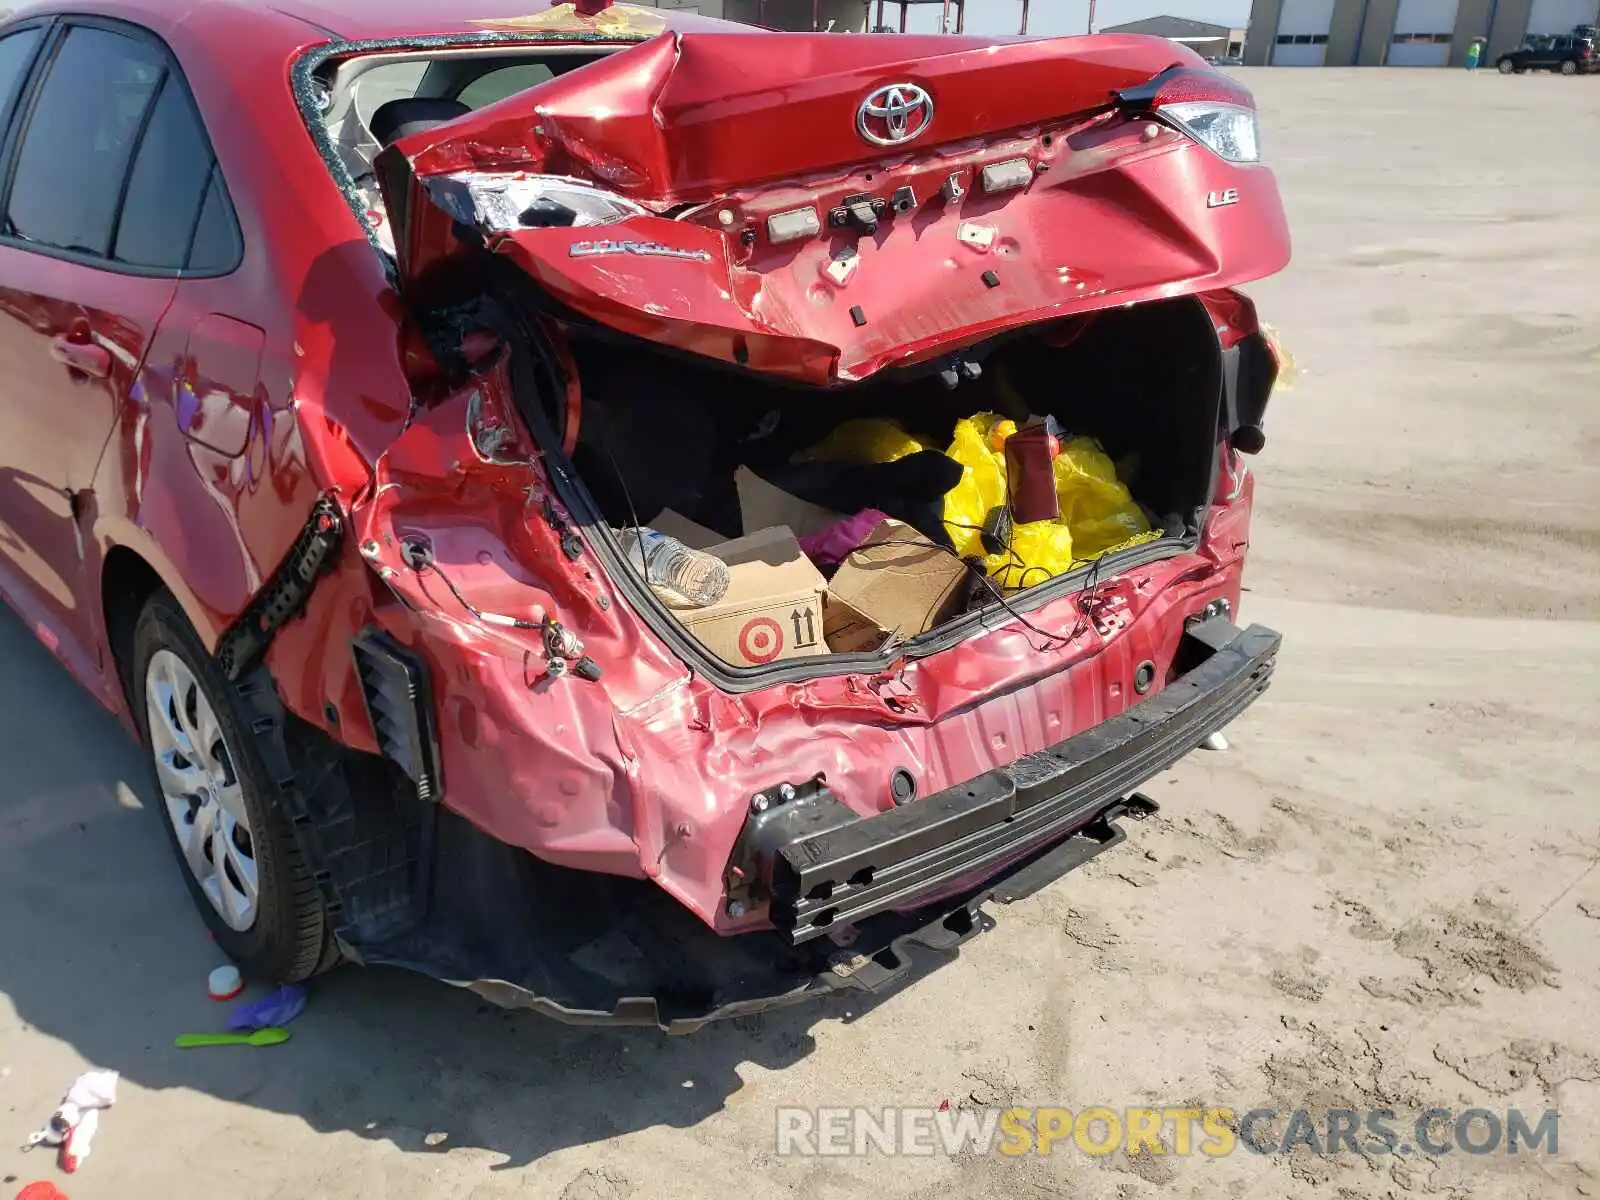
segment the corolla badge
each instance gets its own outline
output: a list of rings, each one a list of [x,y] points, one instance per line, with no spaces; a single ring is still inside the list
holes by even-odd
[[[588,257],[625,254],[705,262],[712,260],[710,253],[703,250],[674,247],[655,242],[627,240],[574,241],[569,248],[569,257]]]
[[[856,120],[857,133],[867,142],[881,146],[892,146],[909,142],[924,133],[931,123],[934,113],[933,101],[925,89],[910,83],[898,83],[881,87],[868,94],[858,108]]]

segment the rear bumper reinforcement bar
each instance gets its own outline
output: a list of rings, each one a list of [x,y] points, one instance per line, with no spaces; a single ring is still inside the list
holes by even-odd
[[[1192,750],[1202,739],[1234,718],[1268,686],[1281,637],[1260,625],[1241,630],[1217,616],[1190,626],[1185,636],[1185,658],[1204,653],[1204,659],[1151,698],[1089,730],[962,784],[867,819],[852,813],[817,780],[799,788],[783,785],[793,804],[771,803],[751,820],[761,852],[758,866],[771,892],[770,918],[790,943],[796,945],[882,912],[913,909],[969,881],[976,881],[1092,823],[1121,798]],[[1077,864],[1062,861],[1057,876]]]

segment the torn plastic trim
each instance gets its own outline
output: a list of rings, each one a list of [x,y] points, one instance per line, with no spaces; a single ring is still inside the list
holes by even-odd
[[[1028,898],[1058,878],[1127,840],[1123,819],[1142,820],[1159,809],[1153,801],[1137,794],[1105,804],[1072,833],[1029,853],[965,896],[933,904],[913,914],[885,913],[856,928],[856,937],[848,948],[834,948],[826,954],[826,965],[808,976],[791,975],[789,986],[762,986],[781,983],[776,974],[754,980],[734,977],[704,1003],[688,1003],[666,990],[656,995],[619,995],[610,1008],[576,1005],[566,998],[500,978],[452,978],[430,969],[426,963],[375,951],[365,961],[409,969],[472,992],[499,1007],[531,1010],[569,1025],[654,1027],[673,1035],[689,1035],[714,1022],[784,1008],[841,993],[885,997],[935,968],[954,960],[965,943],[997,925],[984,906],[991,901],[1008,905]],[[779,938],[754,932],[733,940],[768,937],[776,953],[785,945]]]
[[[362,963],[364,946],[406,934],[427,917],[431,899],[431,876],[440,805],[423,803],[388,775],[397,769],[383,757],[354,751],[286,711],[270,673],[259,667],[244,673],[235,686],[274,792],[273,800],[288,820],[290,832],[322,901],[327,942],[316,961],[300,964],[289,980],[304,979],[341,956]]]
[[[317,580],[334,566],[336,553],[344,537],[345,517],[331,496],[325,495],[314,504],[309,520],[269,580],[260,588],[240,616],[218,639],[215,656],[222,673],[236,683],[265,653],[276,631],[303,611]]]
[[[413,783],[417,800],[434,805],[441,800],[440,753],[433,698],[426,661],[377,627],[367,627],[351,640],[351,648],[364,703],[382,755],[397,765]]]
[[[291,90],[306,130],[354,218],[383,264],[391,286],[398,288],[399,276],[395,260],[378,236],[377,230],[369,221],[358,188],[338,152],[331,132],[323,122],[315,74],[330,60],[361,55],[408,50],[490,48],[501,46],[560,44],[631,45],[658,35],[571,30],[506,32],[485,30],[481,32],[414,36],[383,39],[336,40],[304,51],[295,61],[290,72]]]
[[[424,965],[375,957],[370,962],[410,969],[471,992],[500,1008],[530,1010],[572,1026],[653,1027],[674,1036],[690,1035],[715,1022],[777,1010],[843,993],[885,996],[919,975],[957,957],[960,947],[976,935],[993,929],[997,923],[981,906],[991,898],[1010,903],[990,889],[944,911],[908,933],[890,939],[870,954],[857,950],[836,952],[824,969],[790,987],[763,995],[742,995],[688,1011],[675,997],[660,995],[619,996],[611,1009],[575,1007],[519,984],[499,979],[449,979],[429,972]]]

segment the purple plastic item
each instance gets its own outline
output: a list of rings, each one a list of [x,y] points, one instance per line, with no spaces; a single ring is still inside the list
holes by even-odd
[[[861,545],[887,516],[879,510],[867,509],[799,540],[802,550],[811,561],[819,567],[836,566]]]
[[[236,1007],[229,1015],[226,1028],[231,1032],[252,1032],[259,1029],[287,1025],[303,1011],[307,1002],[307,991],[302,985],[290,984],[281,986],[267,995]]]

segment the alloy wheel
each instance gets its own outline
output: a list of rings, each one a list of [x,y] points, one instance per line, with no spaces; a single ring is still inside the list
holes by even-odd
[[[162,648],[151,657],[146,671],[145,694],[150,743],[162,800],[186,865],[218,914],[231,929],[244,932],[254,925],[259,905],[259,876],[248,814],[234,759],[213,709],[194,674],[177,654]]]

